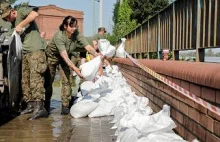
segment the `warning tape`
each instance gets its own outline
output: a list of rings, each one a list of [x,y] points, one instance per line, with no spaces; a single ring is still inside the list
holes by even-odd
[[[192,93],[176,84],[173,82],[165,78],[154,71],[147,67],[141,63],[139,62],[128,54],[127,52],[126,55],[135,65],[136,65],[154,77],[164,83],[180,93],[197,103],[203,106],[211,111],[216,114],[220,116],[220,109],[218,107],[214,106],[211,104],[198,97]]]

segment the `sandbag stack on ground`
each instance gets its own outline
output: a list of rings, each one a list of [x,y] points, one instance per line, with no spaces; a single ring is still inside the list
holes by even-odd
[[[99,117],[111,115],[115,115],[113,119],[110,123],[114,124],[111,129],[115,129],[115,135],[117,135],[117,142],[153,142],[151,141],[160,142],[185,142],[182,138],[174,133],[172,129],[176,127],[174,122],[170,116],[170,107],[165,104],[160,112],[153,114],[152,109],[148,106],[149,100],[145,97],[140,97],[136,95],[132,92],[131,87],[127,84],[125,79],[119,71],[117,66],[108,67],[107,66],[105,70],[105,76],[98,77],[98,80],[94,84],[90,84],[87,94],[78,99],[71,109],[71,115],[75,118],[86,117],[84,116],[93,117]]]

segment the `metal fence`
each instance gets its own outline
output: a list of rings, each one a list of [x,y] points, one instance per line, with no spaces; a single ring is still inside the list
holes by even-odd
[[[204,61],[204,49],[211,47],[219,47],[220,45],[220,0],[178,0],[168,6],[163,10],[151,18],[143,24],[135,29],[126,36],[126,51],[132,55],[137,58],[144,58],[145,53],[149,57],[147,58],[151,58],[151,53],[158,53],[159,56],[163,49],[168,49],[173,52],[173,59],[178,59],[179,51],[183,50],[187,50],[196,49],[197,54],[196,59],[198,61]]]

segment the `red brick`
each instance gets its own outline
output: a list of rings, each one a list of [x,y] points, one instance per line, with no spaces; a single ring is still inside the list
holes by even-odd
[[[181,124],[183,124],[183,114],[179,113],[181,112],[176,111],[176,120]]]
[[[189,91],[195,95],[199,97],[201,96],[201,87],[198,85],[191,83],[190,82],[190,86],[189,84],[190,88]]]
[[[172,97],[168,95],[166,97],[166,103],[169,105],[171,105],[172,101]]]
[[[150,94],[150,99],[153,103],[153,96],[154,95]]]
[[[189,91],[189,82],[188,82],[181,80],[180,82],[180,86],[185,89]]]
[[[191,131],[193,131],[194,125],[198,124],[197,123],[191,119],[189,117],[188,122],[189,124],[187,128],[188,129]]]
[[[169,86],[165,84],[164,85],[164,90],[163,91],[169,94],[171,93],[172,88]]]
[[[186,137],[186,140],[191,141],[195,139],[196,139],[196,135],[195,137],[192,133],[185,129],[184,136],[185,139]]]
[[[161,109],[163,107],[163,103],[161,99],[158,99],[158,105]]]
[[[164,87],[164,83],[160,82],[158,82],[158,89],[162,90],[163,92]]]
[[[183,113],[188,116],[188,105],[184,104],[186,103],[180,102],[179,103],[179,110]]]
[[[205,141],[205,134],[206,130],[198,124],[195,124],[193,128],[193,132],[196,136],[196,138],[197,136],[200,140]]]
[[[220,90],[216,90],[216,103],[220,104]]]
[[[208,116],[207,117],[207,127],[206,127],[209,131],[214,132],[214,119]]]
[[[174,77],[172,81],[176,84],[180,86],[180,80],[175,78]]]
[[[172,101],[172,106],[176,109],[178,110],[179,108],[179,100],[178,100],[174,98],[173,97],[171,103]]]
[[[166,101],[166,99],[165,95],[169,95],[163,92],[161,92],[160,95],[161,100]]]
[[[174,92],[176,92],[175,97],[179,100],[183,102],[184,102],[184,101],[186,97],[182,94],[176,91]]]
[[[208,121],[207,123],[207,121],[208,117],[207,119],[208,116],[203,113],[200,113],[200,117],[199,122],[200,125],[206,128],[207,126]]]
[[[189,113],[188,116],[192,119],[197,122],[199,122],[199,115],[200,115],[198,111],[195,109],[191,107],[189,107],[189,111],[188,109]]]
[[[150,79],[150,84],[148,84],[156,88],[159,87],[157,85],[157,81],[152,79]]]
[[[215,94],[215,90],[210,88],[204,87],[202,87],[202,91],[201,98],[208,100],[212,102],[215,102],[216,95]]]
[[[175,119],[176,119],[176,110],[172,108],[171,109],[171,117]]]
[[[202,105],[195,102],[194,107],[196,109],[201,112],[205,114],[207,114],[207,108],[203,106]]]
[[[219,122],[220,120],[220,116],[218,114],[211,112],[213,111],[208,110],[208,115],[213,118],[218,120]]]
[[[194,107],[195,103],[194,101],[186,97],[184,98],[184,102],[188,105],[192,107]]]
[[[185,128],[181,125],[177,126],[179,127],[178,132],[181,137],[184,137]]]
[[[188,129],[189,129],[189,120],[190,118],[189,117],[184,115],[183,118],[183,126]]]
[[[39,12],[39,15],[36,20],[35,20],[38,26],[39,30],[40,31],[44,31],[48,34],[46,34],[46,39],[49,40],[55,33],[58,26],[59,28],[59,26],[62,21],[66,16],[67,15],[72,15],[76,18],[78,22],[77,22],[79,27],[79,31],[82,32],[83,32],[83,22],[84,20],[83,15],[84,15],[82,11],[78,11],[72,10],[62,9],[53,5],[47,5],[49,6],[45,6],[39,7],[38,14]]]
[[[219,138],[220,136],[220,122],[216,121],[214,121],[214,134],[218,136]]]
[[[220,139],[219,138],[208,131],[206,131],[206,142],[220,142]]]

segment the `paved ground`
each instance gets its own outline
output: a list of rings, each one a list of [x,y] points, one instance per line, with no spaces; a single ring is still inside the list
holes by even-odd
[[[75,119],[70,116],[71,115],[65,116],[60,115],[60,105],[61,107],[60,98],[60,90],[61,89],[57,88],[54,90],[55,94],[54,93],[52,103],[51,105],[53,109],[49,117],[48,118],[44,118],[37,120],[31,121],[25,120],[31,115],[22,115],[17,117],[8,123],[0,127],[0,141],[25,142],[44,142],[57,141],[68,142],[66,141],[75,142],[111,142],[116,140],[115,135],[113,137],[114,131],[110,129],[112,125],[108,123],[112,120],[112,117],[91,118],[85,118]]]

